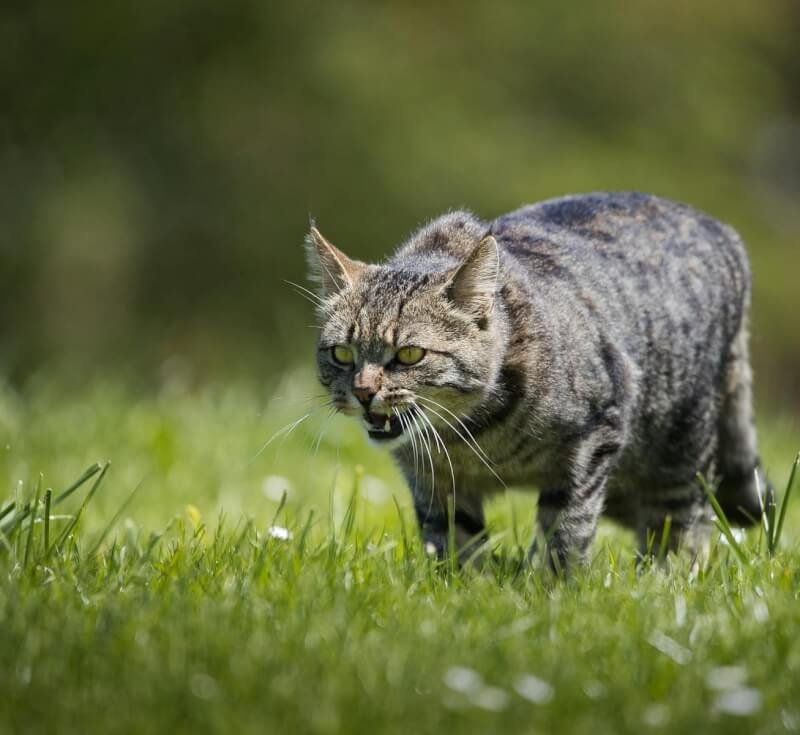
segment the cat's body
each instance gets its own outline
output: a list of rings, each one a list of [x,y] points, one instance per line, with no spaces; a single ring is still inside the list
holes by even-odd
[[[482,500],[505,485],[535,486],[540,489],[539,520],[556,566],[585,555],[602,512],[637,530],[643,550],[649,534],[659,534],[670,516],[673,546],[680,538],[696,549],[706,536],[709,506],[695,478],[697,472],[720,481],[719,500],[736,520],[744,522],[760,513],[754,475],[758,462],[752,418],[747,333],[750,281],[747,257],[735,231],[683,205],[637,193],[573,196],[526,207],[487,224],[462,211],[445,215],[419,231],[382,266],[364,266],[347,260],[319,236],[313,251],[326,271],[319,377],[351,409],[346,386],[357,395],[373,430],[383,416],[397,415],[385,435],[372,431],[373,438],[389,443],[411,486],[424,540],[439,552],[445,548],[450,497],[460,542],[483,532]],[[412,365],[392,363],[392,350],[410,344],[423,349],[425,358]],[[341,343],[353,351],[351,365],[325,359],[326,351]],[[335,278],[339,266],[346,278]]]

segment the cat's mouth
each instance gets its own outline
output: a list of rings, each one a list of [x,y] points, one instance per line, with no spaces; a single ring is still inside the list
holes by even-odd
[[[384,440],[395,439],[403,433],[403,427],[397,415],[388,415],[380,413],[371,412],[364,414],[364,419],[369,437],[375,440]]]

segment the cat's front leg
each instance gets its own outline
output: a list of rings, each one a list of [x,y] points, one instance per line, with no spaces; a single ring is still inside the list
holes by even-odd
[[[606,485],[609,474],[622,448],[621,432],[615,427],[606,426],[595,431],[577,443],[573,451],[568,476],[559,483],[543,489],[539,496],[538,522],[545,539],[545,561],[550,569],[558,573],[564,573],[573,564],[586,562],[589,547],[594,537],[598,521],[604,506]],[[530,553],[537,551],[535,543]]]
[[[419,492],[414,495],[414,506],[419,526],[424,550],[440,559],[447,558],[450,538],[448,508],[436,498],[432,498],[430,494]],[[479,503],[458,503],[453,514],[455,549],[460,564],[474,556],[487,537],[483,510]]]

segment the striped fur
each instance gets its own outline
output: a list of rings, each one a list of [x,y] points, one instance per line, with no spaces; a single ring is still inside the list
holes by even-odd
[[[510,484],[539,488],[539,518],[548,562],[558,569],[586,558],[601,513],[636,530],[642,550],[670,516],[673,548],[682,541],[696,551],[706,540],[710,511],[694,477],[698,471],[718,482],[721,505],[742,524],[760,515],[754,472],[760,472],[752,417],[751,380],[747,343],[750,273],[744,246],[734,230],[684,205],[637,193],[604,193],[561,198],[525,207],[487,223],[461,210],[444,215],[418,231],[383,264],[369,266],[347,258],[314,230],[308,239],[309,262],[320,284],[318,374],[339,409],[353,415],[397,417],[399,436],[386,441],[411,487],[424,542],[440,554],[445,550],[450,506],[461,544],[484,535],[483,499]],[[426,349],[425,357],[415,366],[402,366],[394,358],[397,348],[411,344]],[[334,345],[350,345],[356,357],[353,365],[338,365],[330,356]],[[368,406],[353,397],[354,380],[375,390]]]

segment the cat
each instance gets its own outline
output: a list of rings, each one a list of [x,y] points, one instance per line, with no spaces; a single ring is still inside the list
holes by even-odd
[[[666,532],[669,551],[685,545],[695,556],[708,544],[711,510],[696,473],[714,483],[717,498],[731,523],[748,526],[762,514],[762,497],[772,492],[760,464],[753,421],[748,336],[751,276],[744,244],[733,229],[685,205],[635,191],[568,196],[526,206],[487,223],[466,211],[451,211],[419,229],[387,261],[373,266],[348,258],[313,226],[305,241],[310,272],[318,287],[318,376],[338,411],[359,418],[371,440],[391,450],[411,489],[425,549],[442,556],[447,553],[450,517],[461,554],[486,537],[482,501],[508,484],[538,487],[538,517],[548,566],[559,571],[586,560],[601,513],[636,531],[642,555]]]

